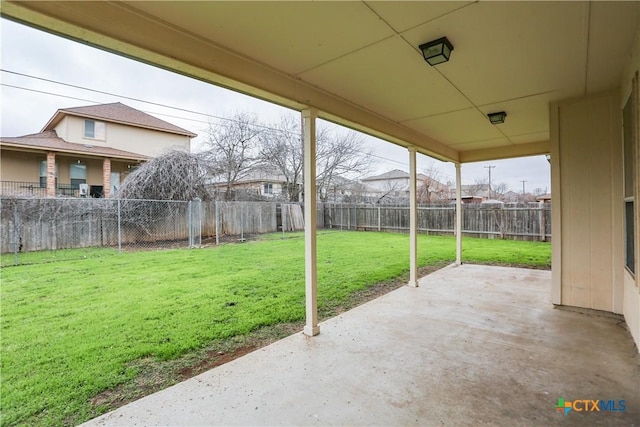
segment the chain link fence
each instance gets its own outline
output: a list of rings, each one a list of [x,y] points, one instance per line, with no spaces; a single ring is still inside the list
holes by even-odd
[[[2,266],[111,255],[124,251],[193,247],[202,245],[202,201],[184,201],[119,200],[105,199],[2,198],[0,202]]]
[[[299,231],[305,229],[302,206],[296,203],[217,201],[176,201],[61,198],[6,198],[0,198],[0,266],[27,264],[115,255],[122,252],[159,249],[190,248],[251,240],[264,233]],[[466,236],[528,240],[551,240],[551,216],[550,205],[539,205],[533,206],[500,207],[463,205],[463,231]],[[384,206],[333,204],[318,204],[317,227],[329,230],[384,231],[409,232],[409,208],[405,206]],[[420,232],[439,234],[453,234],[455,219],[455,207],[450,205],[437,206],[423,206],[418,209],[418,227]]]
[[[129,251],[201,247],[207,245],[250,240],[261,234],[280,231],[298,231],[304,228],[302,209],[300,205],[268,202],[223,202],[136,200],[61,198],[0,198],[1,266],[38,263],[108,256]]]

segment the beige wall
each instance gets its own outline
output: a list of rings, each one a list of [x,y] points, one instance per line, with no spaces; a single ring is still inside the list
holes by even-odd
[[[640,295],[638,292],[638,283],[634,280],[630,274],[625,271],[624,286],[624,301],[623,312],[625,320],[633,337],[637,347],[640,349]]]
[[[0,181],[17,181],[38,183],[40,176],[40,162],[46,159],[46,154],[33,152],[11,151],[3,149],[0,156]],[[103,185],[103,177],[102,173],[103,163],[103,158],[93,159],[79,156],[56,154],[56,160],[58,175],[58,184],[70,184],[70,165],[79,161],[87,165],[87,183],[90,185]],[[111,172],[120,172],[120,182],[124,181],[131,171],[128,165],[134,165],[134,162],[128,162],[112,160],[111,165]]]
[[[635,226],[636,240],[635,238],[636,271],[635,278],[625,269],[623,269],[624,291],[624,297],[623,312],[627,324],[633,336],[638,347],[640,348],[640,221],[639,217],[640,205],[640,138],[636,134],[635,147],[635,165],[636,169],[635,174],[635,207],[636,219]],[[631,84],[634,74],[640,70],[640,28],[638,28],[629,60],[626,65],[623,74],[621,84],[621,96],[619,109],[622,109],[632,91]],[[640,115],[640,108],[637,108],[635,113]],[[638,121],[640,126],[640,117],[635,117]],[[634,96],[638,99],[639,94],[636,93]]]
[[[67,116],[54,128],[59,136],[68,142],[98,146],[106,146],[148,156],[156,156],[172,149],[190,151],[190,138],[186,136],[112,123],[106,123],[106,129],[105,140],[84,138],[84,119],[79,117]]]
[[[560,239],[556,240],[558,228],[554,228],[554,287],[560,290],[560,304],[622,313],[623,306],[623,250],[622,227],[623,216],[621,196],[622,192],[622,177],[621,116],[619,92],[615,91],[593,96],[569,100],[551,105],[552,127],[552,153],[557,158],[552,165],[552,178],[555,182],[553,208],[556,212],[555,223],[560,215]],[[555,195],[559,189],[561,204],[556,204]]]
[[[3,150],[0,154],[0,181],[11,181],[34,182],[39,182],[40,172],[40,161],[47,159],[45,154]]]
[[[550,126],[552,159],[553,217],[553,286],[552,298],[554,303],[622,313],[639,350],[640,347],[640,219],[638,213],[640,201],[640,138],[636,132],[635,147],[635,208],[636,276],[632,276],[624,266],[622,110],[632,91],[632,78],[640,69],[640,29],[639,27],[618,90],[593,96],[553,103],[550,107]],[[640,108],[635,108],[636,119],[640,124]]]

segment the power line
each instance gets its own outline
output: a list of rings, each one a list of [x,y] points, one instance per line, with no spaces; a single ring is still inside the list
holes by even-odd
[[[218,120],[222,120],[235,123],[240,123],[236,119],[224,117],[160,103],[101,90],[59,81],[0,68],[1,72],[58,85],[105,95],[121,99],[125,99],[197,115]],[[0,83],[1,86],[43,94],[97,104],[103,103],[102,102],[63,94],[13,85],[4,83]],[[210,122],[201,120],[152,111],[141,110],[146,113],[206,124],[210,124]],[[362,154],[367,154],[372,157],[406,167],[409,163],[388,158],[360,150],[356,150]],[[256,127],[291,135],[298,135],[298,133],[265,125],[253,123],[249,125]],[[452,175],[441,173],[442,176],[452,179]]]
[[[56,93],[48,91],[35,89],[3,83],[0,83],[1,86],[42,94],[46,95],[59,97],[97,104],[101,104],[101,101]],[[166,105],[130,97],[122,97],[124,98],[150,104],[161,106],[165,108],[174,109],[197,114],[217,119],[238,123],[239,121],[234,119],[201,113],[177,107],[173,107]],[[206,124],[211,123],[206,121],[147,110],[142,110],[143,112],[151,114],[169,117]],[[375,158],[389,162],[395,163],[403,166],[407,166],[409,162],[403,162],[359,150],[357,151],[362,154],[367,154]],[[298,133],[257,124],[249,124],[255,126],[274,131],[296,135]],[[73,87],[117,97],[120,95],[112,94],[107,92],[84,88],[78,86],[59,83],[66,86]],[[34,78],[52,82],[51,80],[34,77]],[[11,73],[24,76],[26,75],[19,73],[11,72]],[[0,71],[8,72],[5,69]]]
[[[119,98],[126,99],[172,109],[199,115],[225,120],[229,120],[229,119],[222,117],[212,115],[191,110],[179,107],[170,106],[160,103],[127,96],[105,91],[94,89],[72,84],[36,76],[26,74],[0,68],[0,71],[11,74],[29,78],[74,88],[93,92],[111,96]]]
[[[89,100],[81,98],[58,94],[45,91],[28,88],[12,85],[4,83],[0,83],[0,86],[3,86],[17,89],[49,95],[62,97],[81,101],[85,102],[98,103],[97,101]]]

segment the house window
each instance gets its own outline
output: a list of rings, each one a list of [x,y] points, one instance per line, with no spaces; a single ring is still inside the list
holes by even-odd
[[[47,160],[42,160],[40,163],[40,167],[39,184],[40,188],[46,188],[47,180]],[[55,166],[55,176],[56,184],[57,186],[58,172],[58,164],[56,161]]]
[[[271,183],[265,183],[263,186],[263,194],[273,194],[273,184]]]
[[[72,163],[70,166],[70,183],[73,189],[78,189],[80,184],[85,184],[87,181],[87,168],[86,164],[78,163]]]
[[[633,189],[633,177],[635,173],[637,165],[635,165],[633,149],[634,139],[634,134],[633,129],[637,124],[634,119],[632,103],[633,96],[630,96],[625,105],[623,111],[623,132],[624,174],[624,186],[625,242],[625,264],[627,269],[634,275],[636,270],[635,261],[635,217],[634,212],[635,206],[635,201]],[[638,89],[634,83],[634,89],[633,94]]]
[[[104,122],[102,122],[91,120],[84,120],[84,136],[85,138],[101,140],[105,140],[106,130],[106,126]]]

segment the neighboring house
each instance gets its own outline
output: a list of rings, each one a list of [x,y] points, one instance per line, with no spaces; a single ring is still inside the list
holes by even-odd
[[[503,201],[512,203],[517,202],[521,199],[522,194],[517,193],[511,190],[509,190],[502,195],[501,198]]]
[[[236,180],[232,185],[232,191],[237,194],[242,194],[243,198],[288,199],[286,178],[281,172],[268,167],[260,166],[254,168],[241,178]],[[210,186],[215,193],[224,194],[227,189],[227,183],[217,176]],[[302,192],[302,183],[298,183],[298,191]]]
[[[141,162],[172,149],[190,151],[190,141],[196,134],[120,103],[59,109],[39,133],[16,137],[0,137],[0,190],[3,195],[24,195],[55,196],[76,195],[87,190],[87,194],[96,197],[107,197],[115,192],[131,170]]]
[[[490,193],[488,184],[472,184],[470,185],[461,185],[461,199],[463,203],[480,203],[490,198],[489,195]],[[455,186],[452,186],[449,195],[449,200],[456,200],[456,192],[457,190]],[[495,198],[495,193],[491,195]]]
[[[551,203],[551,194],[549,193],[545,194],[543,194],[536,197],[536,201],[546,203]]]
[[[382,174],[361,179],[361,182],[374,191],[369,195],[381,198],[393,197],[395,198],[402,197],[406,198],[409,194],[409,181],[410,177],[409,173],[396,169]],[[446,200],[450,191],[448,186],[428,176],[419,173],[416,175],[417,185],[417,190],[419,202],[429,202],[439,200]]]
[[[366,201],[367,199],[366,195],[372,191],[372,189],[361,183],[356,181],[338,176],[332,178],[331,184],[319,191],[320,200],[324,202],[333,203],[361,203]]]

